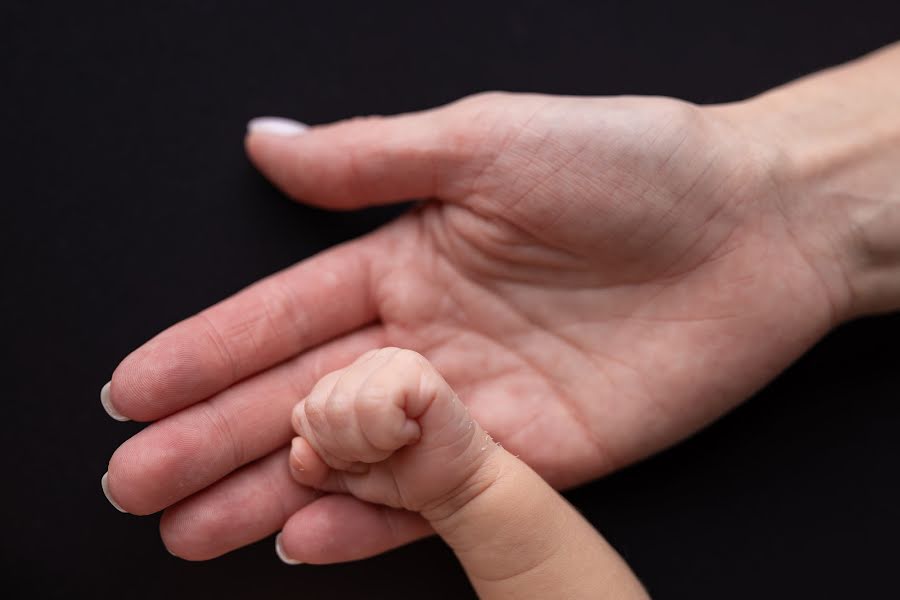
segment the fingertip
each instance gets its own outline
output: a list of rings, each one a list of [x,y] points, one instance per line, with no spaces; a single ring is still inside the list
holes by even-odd
[[[301,122],[280,117],[259,117],[248,120],[244,142],[245,150],[254,164],[269,177],[278,182],[284,175],[281,171],[284,162],[291,150],[293,139],[303,135],[309,130],[309,126]]]
[[[320,487],[327,478],[330,468],[318,455],[306,439],[298,436],[291,441],[291,450],[289,456],[289,465],[291,474],[294,480],[303,485],[316,488]]]
[[[302,563],[303,562],[292,558],[288,556],[284,549],[282,538],[282,533],[277,533],[275,540],[275,550],[276,554],[281,561],[288,565],[294,566]]]
[[[111,398],[111,390],[112,380],[103,385],[100,391],[100,399],[101,405],[107,414],[116,421],[124,422],[131,420],[127,417],[119,412],[112,403]]]
[[[108,471],[101,478],[101,488],[106,498],[110,504],[120,512],[127,513],[127,511],[118,504],[114,499],[111,493],[109,488],[108,477]]]
[[[122,512],[139,516],[144,516],[160,510],[154,503],[156,499],[147,494],[151,486],[143,479],[134,478],[136,464],[132,437],[117,448],[109,459],[107,471],[101,479],[101,486],[104,494],[109,502],[118,510]],[[111,490],[111,480],[115,481],[115,492]]]
[[[308,443],[303,438],[298,436],[293,438],[291,442],[291,451],[289,455],[289,461],[292,471],[305,471],[304,459],[307,452]]]
[[[141,422],[153,421],[173,413],[219,387],[221,381],[214,381],[209,374],[210,369],[216,367],[210,362],[218,360],[221,353],[210,352],[213,348],[208,338],[193,330],[180,335],[172,331],[186,327],[183,322],[155,336],[127,355],[117,366],[109,383],[108,400],[116,402],[113,410],[120,415],[128,415],[129,419]]]

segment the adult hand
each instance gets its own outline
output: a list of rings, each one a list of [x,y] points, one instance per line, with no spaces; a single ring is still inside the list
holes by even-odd
[[[800,141],[801,121],[777,122],[793,106],[783,90],[746,103],[708,108],[664,98],[583,98],[493,93],[474,96],[435,110],[401,116],[361,118],[309,129],[258,127],[245,139],[252,162],[288,195],[314,205],[341,210],[414,198],[429,200],[373,233],[301,262],[166,330],[127,357],[115,371],[106,401],[122,416],[154,423],[123,444],[112,457],[106,483],[110,497],[129,513],[147,514],[165,510],[160,527],[166,547],[185,559],[209,559],[283,529],[281,547],[294,559],[315,563],[355,559],[385,550],[429,533],[419,517],[341,496],[317,494],[293,482],[287,466],[291,408],[323,374],[346,365],[365,350],[388,345],[415,349],[430,359],[493,437],[558,487],[571,486],[617,469],[684,438],[747,398],[840,321],[862,312],[887,308],[884,272],[861,268],[888,236],[859,235],[866,216],[886,214],[819,182],[854,181],[848,161],[827,163]],[[848,69],[860,69],[896,56],[896,50]],[[812,89],[813,81],[796,84],[793,92]]]

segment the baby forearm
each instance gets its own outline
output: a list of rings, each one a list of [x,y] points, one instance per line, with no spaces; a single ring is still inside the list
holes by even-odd
[[[647,594],[633,573],[616,552],[581,515],[532,470],[507,452],[491,444],[492,455],[485,460],[481,471],[466,491],[469,497],[451,507],[444,505],[423,513],[435,530],[456,553],[481,599],[508,598],[648,598]]]

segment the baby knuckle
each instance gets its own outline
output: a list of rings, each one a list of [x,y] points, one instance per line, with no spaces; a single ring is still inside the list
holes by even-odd
[[[376,351],[375,356],[379,358],[384,358],[391,359],[389,358],[402,350],[396,347],[390,346],[380,348]]]
[[[436,370],[428,368],[422,371],[419,376],[419,393],[426,397],[442,397],[452,395],[452,390],[440,374]]]
[[[304,402],[302,406],[303,411],[307,420],[312,427],[321,427],[327,423],[327,417],[325,411],[326,406],[324,397],[320,396],[312,396]]]
[[[337,389],[332,392],[325,408],[325,416],[329,424],[334,427],[345,427],[351,423],[353,406],[355,402],[355,394],[349,393],[343,390]]]
[[[429,368],[429,363],[426,358],[414,350],[406,349],[401,349],[393,355],[391,362],[395,365],[403,369],[410,369],[421,370]]]
[[[379,411],[390,405],[393,398],[396,394],[396,391],[377,383],[367,386],[359,395],[356,401],[355,407],[358,413],[362,415],[368,415]]]
[[[349,367],[329,372],[318,380],[309,392],[309,397],[327,397],[330,392],[340,380],[342,376]]]
[[[298,402],[293,408],[291,412],[291,424],[293,429],[298,433],[302,433],[303,415],[305,410],[304,406],[306,402]]]
[[[355,362],[357,363],[361,363],[371,359],[377,355],[380,350],[379,348],[375,348],[367,351],[360,355]]]

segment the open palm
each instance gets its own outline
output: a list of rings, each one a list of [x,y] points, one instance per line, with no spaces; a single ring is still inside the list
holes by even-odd
[[[263,281],[157,336],[122,362],[113,376],[110,401],[122,415],[156,422],[123,445],[110,460],[109,491],[127,511],[145,515],[168,507],[161,526],[167,547],[185,558],[206,559],[283,529],[282,543],[292,556],[312,563],[369,556],[428,532],[418,517],[340,496],[321,496],[290,481],[284,447],[291,436],[289,409],[320,377],[373,347],[390,345],[415,349],[430,358],[485,429],[559,488],[577,484],[644,457],[694,432],[747,397],[823,335],[839,316],[840,282],[808,260],[809,248],[785,215],[785,195],[778,183],[776,149],[758,142],[733,125],[725,112],[661,98],[574,98],[487,93],[436,110],[397,117],[356,119],[286,137],[251,133],[247,146],[256,165],[287,193],[306,202],[341,210],[411,198],[428,198],[408,213],[370,235],[333,249]]]

